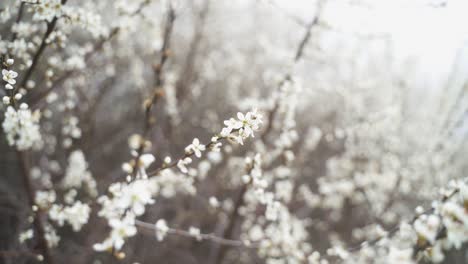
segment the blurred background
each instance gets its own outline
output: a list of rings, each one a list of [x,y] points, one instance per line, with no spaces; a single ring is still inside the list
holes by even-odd
[[[231,213],[240,194],[245,158],[260,152],[264,161],[262,169],[271,189],[300,223],[307,234],[300,240],[324,256],[331,247],[351,247],[372,239],[406,219],[411,219],[418,204],[427,207],[438,195],[438,190],[451,180],[464,178],[467,172],[468,54],[466,42],[468,35],[468,3],[464,1],[431,1],[241,0],[235,1],[205,0],[183,1],[70,1],[66,5],[80,7],[101,18],[78,30],[59,21],[57,28],[67,37],[54,40],[44,52],[31,79],[36,83],[25,98],[31,108],[41,110],[42,149],[31,153],[29,161],[37,190],[43,188],[45,178],[56,185],[63,177],[70,153],[78,149],[83,152],[100,194],[104,194],[111,183],[126,180],[120,165],[131,158],[127,140],[133,133],[141,134],[144,126],[144,101],[156,87],[154,75],[159,63],[170,9],[175,13],[167,60],[162,71],[164,96],[151,110],[155,123],[147,137],[152,143],[150,151],[157,158],[151,168],[159,167],[166,156],[179,157],[194,137],[206,142],[223,127],[223,121],[255,107],[263,114],[263,128],[242,146],[226,144],[222,151],[194,161],[193,166],[197,171],[196,194],[179,191],[176,184],[168,187],[167,195],[160,195],[139,219],[151,223],[164,218],[171,227],[183,229],[196,225],[202,232],[221,235],[231,221]],[[174,235],[159,243],[152,232],[141,232],[127,241],[123,249],[127,257],[118,260],[110,254],[93,252],[92,245],[106,237],[109,230],[104,220],[96,215],[100,207],[94,204],[89,223],[77,234],[69,226],[58,229],[60,244],[52,251],[57,263],[294,263],[292,259],[274,262],[253,249],[227,248],[224,258],[219,258],[220,246],[208,241],[201,241]],[[6,252],[27,250],[27,245],[18,241],[19,234],[28,228],[30,211],[21,178],[16,151],[8,145],[2,130],[0,138],[0,249]],[[20,1],[0,1],[1,15],[8,8],[14,17],[0,21],[0,51],[8,48],[15,58],[20,78],[30,61],[45,28],[31,17],[33,11],[24,13],[25,29],[17,29],[18,39],[30,44],[8,46],[7,41]],[[247,239],[254,221],[260,226],[268,225],[262,219],[263,210],[260,206],[253,212],[245,205],[251,216],[237,215],[230,236],[234,239]],[[445,263],[467,263],[466,247],[446,254]],[[1,255],[0,263],[35,263],[30,257]],[[71,136],[64,127],[78,126],[80,136]],[[215,209],[210,205],[209,198],[215,196],[221,205]],[[359,263],[378,263],[362,259]]]

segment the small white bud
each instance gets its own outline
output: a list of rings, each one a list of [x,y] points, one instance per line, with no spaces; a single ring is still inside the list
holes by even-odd
[[[29,89],[31,89],[35,87],[35,82],[32,80],[28,80],[26,84],[26,88]]]
[[[51,77],[55,74],[54,73],[53,71],[49,69],[49,70],[46,71],[46,77],[50,78]]]
[[[242,177],[242,181],[246,184],[250,182],[251,178],[249,175],[243,175]]]
[[[133,168],[130,164],[126,162],[127,163],[123,163],[122,165],[122,169],[124,172],[131,173],[133,172]]]
[[[6,96],[5,95],[2,99],[4,104],[8,105],[9,103],[10,105],[10,97]]]
[[[28,105],[25,103],[21,103],[20,108],[20,109],[24,110],[28,109]]]
[[[10,90],[14,89],[13,88],[13,86],[12,85],[8,83],[8,84],[5,85],[5,89]]]
[[[15,100],[21,100],[21,99],[23,95],[20,93],[16,93],[14,96]]]
[[[216,197],[213,196],[209,198],[209,202],[210,206],[214,207],[215,208],[219,207],[219,202]]]
[[[7,65],[10,66],[14,64],[14,60],[11,58],[9,59],[7,59],[6,62]]]

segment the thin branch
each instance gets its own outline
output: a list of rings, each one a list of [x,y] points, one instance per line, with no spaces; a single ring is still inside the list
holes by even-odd
[[[40,45],[33,58],[32,63],[26,72],[21,82],[18,87],[25,87],[25,85],[30,78],[39,61],[39,60],[47,45],[47,40],[49,36],[54,30],[59,17],[55,16],[51,21],[47,23],[47,28]],[[67,0],[62,0],[61,3],[62,5],[66,4]]]
[[[45,263],[49,264],[53,264],[54,262],[49,249],[48,243],[45,236],[45,232],[44,225],[42,217],[42,212],[38,207],[37,210],[33,210],[33,225],[36,237],[38,241],[38,247],[41,252],[44,259]],[[35,202],[35,190],[31,181],[29,173],[29,165],[27,159],[26,153],[24,152],[17,151],[17,155],[20,162],[21,169],[21,173],[26,191],[28,201],[30,208],[36,207]]]
[[[52,86],[31,99],[29,103],[32,107],[37,104],[48,95],[57,88],[62,87],[62,84],[77,71],[69,70],[64,73],[56,80]],[[120,32],[121,28],[120,27],[116,27],[111,30],[108,36],[100,41],[94,46],[93,50],[86,54],[84,60],[86,64],[95,53],[103,48],[104,44],[110,41]],[[135,11],[128,15],[129,17],[133,17],[141,13],[145,6],[147,6],[151,1],[147,0],[140,4],[140,5]]]
[[[232,239],[234,231],[235,225],[240,215],[239,216],[239,211],[240,207],[242,207],[244,203],[244,196],[247,190],[248,184],[244,184],[239,192],[233,209],[229,217],[229,221],[228,225],[225,229],[222,236],[223,239]],[[215,252],[213,260],[216,261],[213,263],[222,263],[222,261],[227,251],[227,248],[222,245],[220,245],[220,246]]]
[[[30,251],[24,250],[0,250],[0,256],[6,258],[12,258],[24,256],[28,256],[28,257],[37,259],[38,258],[38,254]]]
[[[169,56],[170,51],[169,50],[171,35],[173,30],[173,26],[175,18],[175,13],[173,8],[171,4],[169,4],[169,9],[168,13],[165,27],[164,31],[163,44],[160,51],[161,56],[158,64],[154,66],[155,88],[150,98],[145,101],[145,113],[143,135],[142,134],[143,140],[147,138],[153,124],[152,120],[151,111],[157,100],[163,96],[162,88],[163,84],[163,79],[162,72],[165,64]],[[144,144],[140,144],[139,148],[135,157],[134,162],[135,167],[133,171],[133,177],[135,177],[138,170],[138,162],[145,148]]]
[[[294,63],[297,63],[302,57],[304,53],[304,50],[312,35],[312,30],[319,24],[322,13],[323,7],[323,1],[319,1],[317,5],[317,10],[313,20],[307,25],[306,30],[303,36],[296,49],[294,57]],[[275,103],[271,111],[269,111],[267,119],[268,120],[266,129],[264,131],[261,136],[262,141],[264,142],[266,141],[266,137],[269,132],[273,127],[273,122],[277,113],[279,106],[278,100],[275,100]],[[278,84],[277,89],[278,91],[286,82],[291,80],[291,73],[285,73],[283,77]]]
[[[390,238],[397,233],[400,229],[400,223],[389,230],[385,235],[372,240],[365,241],[354,247],[348,248],[348,252],[353,252],[358,251],[363,248],[376,245],[378,242],[385,238]],[[432,207],[421,213],[415,215],[408,223],[408,224],[412,225],[417,219],[423,215],[433,213],[435,209],[436,208]],[[457,188],[447,195],[444,195],[441,200],[442,204],[443,203],[447,201],[456,195],[460,190],[461,189]]]
[[[24,8],[26,3],[22,1],[19,8],[17,17],[15,21],[15,24],[18,24],[22,19]],[[16,40],[17,36],[17,32],[13,32],[12,36],[11,34],[10,42],[14,42]]]
[[[190,238],[195,238],[201,240],[210,241],[224,246],[237,247],[256,248],[256,245],[249,245],[239,240],[226,239],[221,237],[216,236],[213,234],[204,234],[194,235],[187,231],[179,229],[169,228],[168,233]],[[155,225],[150,223],[144,222],[139,220],[135,220],[136,226],[150,230],[154,233],[156,230]]]

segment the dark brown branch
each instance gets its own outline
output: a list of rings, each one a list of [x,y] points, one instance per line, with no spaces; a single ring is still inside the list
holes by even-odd
[[[146,100],[144,104],[145,110],[144,127],[142,136],[144,140],[147,138],[150,131],[153,123],[151,113],[151,111],[158,99],[163,96],[163,90],[162,88],[164,80],[163,79],[162,72],[170,53],[169,48],[170,44],[170,40],[173,28],[175,17],[175,13],[173,8],[171,4],[169,4],[169,9],[165,26],[163,38],[163,44],[160,51],[161,56],[159,63],[153,66],[154,70],[155,88],[150,97]],[[138,170],[138,162],[140,158],[143,153],[145,146],[142,141],[137,151],[137,154],[134,160],[134,169],[132,175],[134,178]]]
[[[34,237],[37,239],[38,245],[37,245],[44,259],[45,263],[50,264],[54,263],[53,259],[51,255],[47,240],[46,241],[44,225],[42,218],[42,211],[38,208],[33,208],[33,217]],[[29,173],[29,166],[26,153],[24,152],[17,151],[18,160],[20,161],[21,172],[28,201],[30,208],[36,207],[35,202],[35,190],[31,181]]]
[[[204,4],[201,11],[199,12],[198,19],[196,22],[195,33],[191,41],[190,45],[190,49],[186,57],[183,68],[181,72],[182,77],[177,81],[176,86],[176,96],[178,100],[182,99],[187,94],[186,92],[187,88],[194,79],[195,72],[193,71],[199,49],[200,44],[202,40],[207,17],[209,12],[210,0],[205,0]]]
[[[304,50],[312,35],[312,29],[319,25],[321,13],[323,8],[322,3],[317,3],[317,12],[313,19],[311,23],[309,23],[303,36],[296,49],[294,57],[294,62],[298,62],[302,57],[304,53]],[[267,119],[267,126],[261,135],[262,142],[266,142],[266,137],[269,132],[273,127],[273,122],[277,113],[278,108],[280,103],[276,100],[272,109],[269,111]],[[291,80],[291,76],[290,73],[286,73],[278,84],[277,89],[278,91],[286,82]]]
[[[238,221],[239,216],[239,211],[240,207],[244,204],[244,196],[247,190],[248,185],[244,184],[239,192],[235,202],[234,207],[229,216],[228,221],[228,225],[225,229],[222,236],[223,239],[232,239],[234,231],[235,225]],[[227,247],[223,245],[219,245],[219,248],[215,251],[214,258],[214,263],[219,264],[221,264],[223,260],[228,249]]]
[[[23,15],[24,5],[25,7],[25,2],[21,2],[18,12],[18,14],[14,24],[18,24],[21,20]],[[9,56],[8,57],[8,52],[4,52],[6,53],[0,55],[0,65],[3,65],[6,60]],[[10,39],[10,42],[14,42],[16,40],[17,34],[16,32],[12,32]]]
[[[16,17],[15,24],[18,24],[22,19],[24,8],[26,3],[25,2],[21,2],[18,12],[17,19]],[[17,36],[17,32],[13,32],[12,36],[11,34],[10,42],[14,42],[16,40]]]
[[[47,40],[50,35],[54,30],[59,17],[55,16],[48,24],[47,22],[47,28],[40,45],[33,58],[32,63],[26,72],[19,86],[17,87],[25,87],[25,85],[30,78],[38,63],[40,58],[44,51],[47,45]],[[62,0],[61,3],[62,5],[66,4],[67,0]]]
[[[213,234],[201,234],[198,236],[200,240],[210,241],[218,244],[230,247],[238,247],[255,248],[255,245],[247,245],[239,240],[235,240],[218,237]],[[136,226],[144,229],[150,231],[149,234],[154,236],[155,229],[155,225],[139,220],[135,221]],[[174,234],[180,236],[191,238],[195,238],[196,237],[189,232],[184,230],[177,229],[171,228],[168,231],[169,234]]]
[[[0,250],[0,257],[8,258],[12,258],[26,256],[33,258],[37,258],[38,256],[38,254],[30,251],[22,250]]]
[[[71,71],[66,71],[63,75],[58,78],[51,87],[35,96],[30,101],[30,105],[33,106],[37,104],[49,94],[53,91],[59,87],[61,87],[64,82],[73,75],[77,71],[69,70]],[[99,51],[103,48],[104,44],[112,40],[120,31],[120,27],[113,28],[108,36],[97,43],[91,52],[87,53],[84,60],[86,64],[94,54]],[[128,15],[131,17],[138,15],[142,11],[144,7],[150,3],[150,1],[145,1],[132,13]]]
[[[47,96],[53,91],[59,87],[61,87],[63,83],[75,73],[75,71],[71,70],[64,72],[57,80],[56,79],[52,86],[38,94],[29,101],[30,106],[34,106]],[[93,50],[86,54],[84,59],[85,63],[87,63],[95,53],[101,50],[106,42],[110,41],[114,36],[116,36],[119,31],[119,28],[114,28],[116,29],[112,30],[108,37],[100,41],[94,46]]]
[[[353,252],[361,250],[362,248],[375,245],[384,238],[389,238],[396,234],[400,229],[400,224],[399,224],[389,230],[385,236],[382,236],[372,240],[366,241],[365,241],[354,247],[349,248],[348,250],[349,252]],[[435,209],[432,206],[431,208],[421,213],[414,215],[412,219],[408,222],[411,225],[421,216],[425,214],[429,214],[434,212]],[[440,201],[443,203],[447,201],[453,197],[458,193],[459,193],[460,189],[457,188],[448,194],[443,196]]]

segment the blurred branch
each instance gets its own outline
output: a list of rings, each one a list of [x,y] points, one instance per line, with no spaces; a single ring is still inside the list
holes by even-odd
[[[169,10],[167,16],[164,32],[163,39],[163,44],[160,51],[161,56],[158,64],[153,66],[154,69],[155,87],[150,98],[147,99],[144,103],[145,110],[144,127],[142,136],[144,140],[147,138],[153,124],[154,123],[151,115],[151,111],[157,100],[163,96],[163,88],[162,88],[164,80],[163,79],[162,72],[170,53],[169,49],[171,36],[173,29],[174,21],[176,17],[175,12],[171,4],[169,4]],[[133,171],[133,177],[135,177],[138,170],[138,162],[145,148],[145,144],[141,143],[134,160],[135,167]]]
[[[249,245],[239,240],[226,239],[221,237],[218,237],[213,234],[204,234],[194,235],[187,231],[173,228],[169,228],[168,233],[190,238],[195,238],[199,240],[210,241],[224,246],[236,247],[255,248],[257,247],[254,245]],[[156,231],[155,224],[147,223],[136,219],[135,223],[138,227],[153,231],[153,235]]]
[[[38,258],[38,254],[30,251],[22,250],[0,250],[0,257],[8,258],[12,258],[24,256],[28,256],[28,257],[37,259]]]
[[[26,72],[23,78],[18,87],[25,87],[25,85],[30,78],[39,60],[47,45],[47,40],[49,36],[54,30],[59,17],[55,16],[52,20],[52,21],[47,23],[47,28],[45,33],[41,41],[41,43],[32,60],[32,62],[30,66]],[[66,4],[67,0],[61,0],[62,5]]]
[[[228,224],[223,233],[222,238],[225,239],[232,239],[235,226],[237,222],[240,215],[239,216],[239,211],[240,207],[242,207],[244,203],[244,196],[247,190],[248,184],[243,184],[243,185],[237,196],[234,206],[228,218]],[[220,247],[215,250],[214,256],[213,258],[214,264],[222,263],[222,262],[227,251],[227,248],[222,245],[220,245]]]
[[[54,82],[52,86],[45,90],[41,92],[37,95],[31,98],[30,102],[29,102],[31,106],[34,106],[40,102],[48,95],[57,88],[62,87],[62,85],[66,80],[74,75],[74,74],[78,72],[74,70],[70,70],[65,72]],[[106,38],[102,39],[94,46],[93,50],[86,54],[84,59],[85,63],[89,62],[93,55],[102,49],[105,43],[109,42],[120,32],[121,28],[117,26],[117,27],[113,28],[109,34]],[[133,13],[129,14],[129,18],[140,14],[144,7],[148,5],[151,1],[144,1]]]
[[[192,82],[193,78],[193,71],[200,44],[203,37],[205,25],[206,25],[206,19],[208,15],[210,3],[211,0],[205,0],[203,7],[198,16],[199,18],[196,23],[195,32],[190,44],[190,49],[186,57],[183,68],[181,72],[181,77],[178,81],[176,85],[176,95],[177,99],[182,99],[184,95],[186,95],[187,90],[187,86]]]
[[[42,210],[35,205],[35,190],[31,181],[29,173],[30,169],[27,158],[27,154],[24,152],[17,151],[18,159],[20,163],[21,169],[21,174],[23,178],[24,186],[26,190],[27,197],[30,208],[32,208],[33,212],[33,225],[36,237],[38,241],[38,246],[41,252],[44,259],[45,263],[49,264],[53,264],[54,262],[52,258],[46,237],[42,215]]]
[[[377,245],[382,239],[386,238],[390,238],[397,233],[400,229],[401,224],[397,225],[386,232],[386,235],[379,237],[375,239],[362,242],[357,246],[349,248],[348,249],[349,252],[353,252],[361,250],[362,248]],[[408,224],[412,225],[417,219],[423,215],[433,213],[435,209],[434,207],[429,208],[431,209],[426,210],[423,212],[415,215],[408,223]],[[460,188],[457,188],[453,190],[448,194],[443,196],[440,201],[443,203],[447,201],[453,197],[458,193],[460,192]]]
[[[278,5],[274,0],[269,0],[268,3],[282,12],[285,16],[301,26],[306,27],[307,27],[307,23],[300,18],[288,12],[279,6]]]
[[[318,1],[317,7],[317,11],[315,15],[313,20],[307,25],[306,30],[303,36],[296,49],[294,57],[294,63],[296,63],[300,60],[303,55],[305,47],[309,41],[311,37],[313,28],[314,28],[319,24],[320,20],[320,16],[322,15],[323,5],[324,5],[323,1]],[[276,99],[273,107],[268,114],[267,120],[267,127],[261,135],[262,142],[266,142],[266,137],[269,132],[273,127],[273,122],[278,110],[279,104],[278,99]],[[291,80],[291,75],[289,72],[284,75],[282,79],[279,83],[277,89],[278,90],[283,86],[285,82]]]

